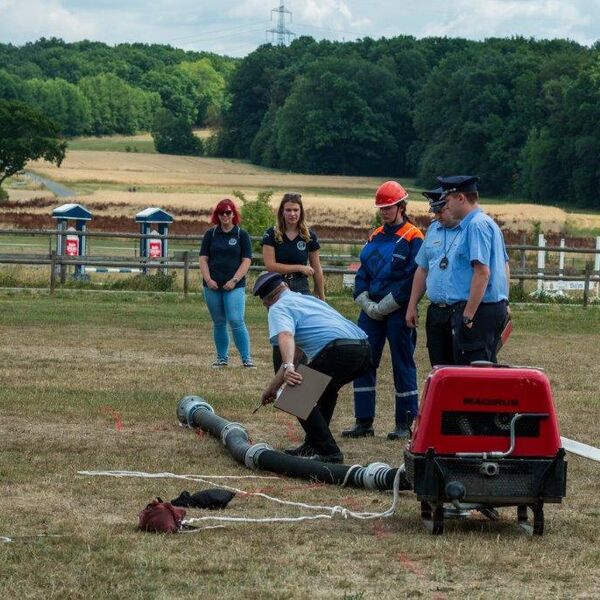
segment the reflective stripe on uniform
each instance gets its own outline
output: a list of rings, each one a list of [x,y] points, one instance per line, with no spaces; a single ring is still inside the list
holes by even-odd
[[[376,388],[374,387],[355,387],[354,390],[355,393],[366,392],[372,392],[376,390]]]
[[[400,393],[396,392],[396,397],[405,397],[414,395],[418,395],[418,390],[412,390],[414,391],[404,392]]]

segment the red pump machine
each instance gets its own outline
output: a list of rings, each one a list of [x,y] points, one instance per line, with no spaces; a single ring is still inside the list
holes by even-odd
[[[544,502],[560,503],[566,492],[566,466],[550,384],[543,371],[535,368],[509,367],[487,363],[475,364],[466,367],[448,366],[434,368],[427,380],[412,438],[405,452],[405,465],[407,478],[421,503],[421,516],[432,533],[442,534],[445,518],[462,516],[475,509],[494,521],[498,516],[497,507],[516,506],[518,522],[535,535],[542,535],[544,527]],[[532,512],[532,524],[528,525],[528,507]]]

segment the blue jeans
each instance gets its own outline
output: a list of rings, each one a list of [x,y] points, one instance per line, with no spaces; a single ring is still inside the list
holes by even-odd
[[[213,323],[213,335],[218,359],[228,360],[229,342],[229,337],[226,324],[229,324],[234,341],[243,361],[251,359],[249,334],[244,321],[245,311],[245,287],[239,287],[230,291],[214,290],[204,286],[204,295]]]

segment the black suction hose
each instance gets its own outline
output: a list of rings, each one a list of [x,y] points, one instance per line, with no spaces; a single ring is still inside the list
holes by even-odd
[[[253,469],[261,469],[288,476],[314,480],[325,483],[350,485],[361,488],[384,490],[392,490],[398,469],[393,469],[385,463],[373,463],[365,467],[360,467],[325,463],[299,458],[274,450],[265,443],[251,444],[246,430],[241,424],[228,421],[216,414],[211,406],[198,396],[185,396],[178,404],[177,415],[181,424],[194,428],[199,428],[210,433],[214,437],[219,438],[237,461]],[[400,467],[400,489],[410,489],[410,485],[403,474],[403,467]]]

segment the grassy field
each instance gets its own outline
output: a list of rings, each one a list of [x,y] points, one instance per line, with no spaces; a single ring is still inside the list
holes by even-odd
[[[563,505],[548,505],[546,535],[534,540],[517,529],[512,510],[502,510],[499,524],[475,519],[448,525],[445,536],[431,537],[420,524],[417,501],[404,491],[394,517],[370,522],[342,519],[294,524],[225,524],[222,528],[167,537],[136,532],[137,514],[155,495],[170,500],[184,489],[194,491],[207,486],[174,479],[123,479],[82,477],[76,471],[120,469],[184,474],[244,476],[254,474],[233,461],[219,441],[178,427],[175,411],[179,398],[192,392],[206,398],[224,418],[245,424],[252,438],[282,448],[300,439],[300,429],[292,419],[270,408],[250,414],[271,371],[264,309],[250,297],[247,317],[258,370],[243,371],[233,350],[233,365],[225,372],[212,371],[213,350],[210,321],[200,296],[117,294],[61,292],[54,298],[35,292],[0,292],[0,498],[0,535],[12,538],[11,543],[0,543],[0,597],[45,598],[307,598],[594,598],[600,588],[598,464],[570,455],[568,495]],[[600,441],[598,425],[600,364],[593,351],[600,345],[600,309],[558,306],[514,306],[515,332],[501,359],[509,363],[544,366],[552,382],[563,435],[598,446]],[[380,512],[391,504],[390,495],[279,478],[226,480],[227,484],[249,492],[262,491],[283,499]],[[401,461],[402,445],[384,439],[393,422],[391,368],[387,356],[381,365],[375,439],[341,442],[347,464],[382,460],[396,466]],[[259,496],[238,494],[222,515],[246,517],[297,516],[315,512],[274,504]],[[352,421],[351,392],[343,390],[332,426],[336,434]],[[348,297],[333,297],[334,305],[352,319],[357,312]],[[417,354],[421,382],[428,372],[422,334]],[[187,516],[203,516],[199,510],[190,509]]]
[[[374,218],[373,195],[382,178],[307,175],[283,172],[256,166],[239,160],[196,157],[184,157],[120,151],[122,146],[137,143],[134,138],[109,139],[104,143],[87,139],[73,144],[60,168],[39,161],[29,166],[35,172],[72,188],[77,192],[79,202],[107,206],[101,213],[130,216],[142,207],[159,205],[164,208],[210,209],[220,199],[231,194],[233,190],[240,190],[252,198],[259,190],[274,189],[273,206],[277,205],[283,191],[297,190],[303,193],[310,222],[328,226],[368,227]],[[482,197],[482,202],[488,212],[510,229],[516,231],[530,231],[535,228],[548,232],[569,231],[580,233],[600,231],[600,215],[572,214],[558,208],[531,204],[513,199],[509,202]],[[417,216],[427,214],[427,204],[412,180],[401,180],[410,193],[409,213]],[[21,198],[26,199],[25,190],[19,190]],[[27,197],[34,197],[34,191]]]
[[[160,206],[167,210],[208,211],[219,200],[232,194],[233,190],[241,190],[251,199],[259,190],[274,190],[272,205],[276,207],[284,191],[301,191],[310,223],[328,227],[369,228],[374,218],[373,193],[383,180],[379,177],[323,176],[284,172],[254,165],[239,160],[201,157],[186,157],[155,154],[150,134],[130,136],[89,137],[70,139],[67,155],[60,168],[39,160],[27,166],[40,175],[59,182],[75,191],[78,203],[93,205],[95,215],[130,218],[138,211],[149,206]],[[593,236],[600,234],[600,214],[565,210],[556,207],[535,205],[515,197],[508,199],[484,197],[481,205],[506,229],[516,232],[524,231],[561,232],[568,235]],[[54,198],[53,194],[26,180],[14,178],[4,185],[10,190],[11,200],[25,203],[31,199],[43,197]],[[402,183],[410,193],[409,213],[415,216],[427,215],[428,206],[413,180],[401,179]],[[29,214],[47,214],[47,207],[27,208]],[[195,133],[203,139],[211,134],[209,130],[200,130]],[[0,209],[0,224],[4,214]]]

